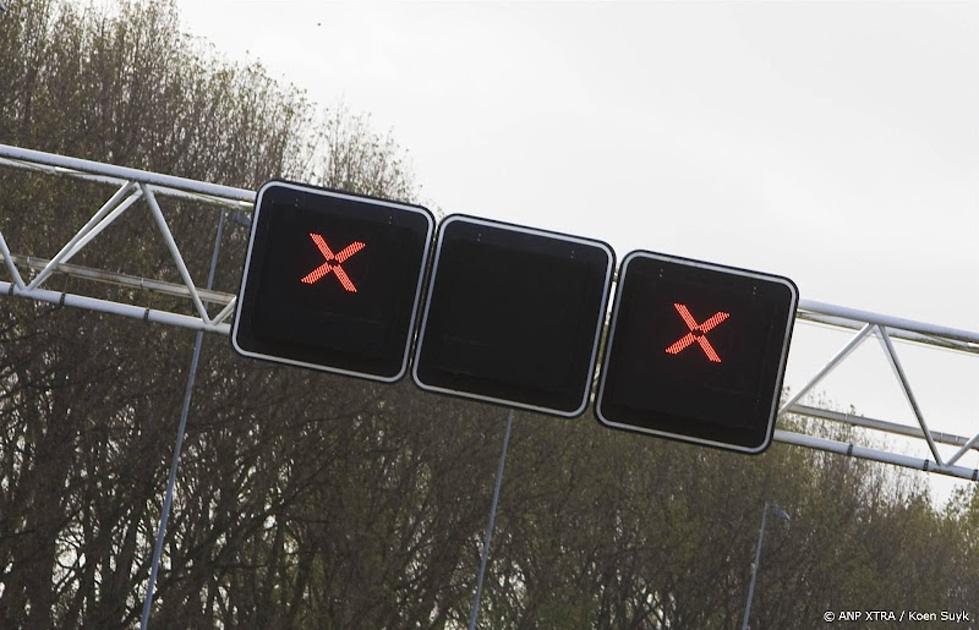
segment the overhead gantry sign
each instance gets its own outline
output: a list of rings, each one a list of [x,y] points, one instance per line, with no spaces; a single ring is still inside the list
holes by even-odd
[[[1,295],[122,316],[165,325],[220,334],[231,333],[229,320],[239,306],[239,295],[198,287],[184,263],[179,241],[174,239],[167,223],[170,202],[180,200],[204,219],[226,215],[232,224],[248,226],[251,221],[245,210],[263,211],[254,191],[0,144],[0,166],[83,184],[110,185],[116,189],[66,243],[47,243],[53,249],[30,252],[19,251],[15,242],[10,249],[0,231]],[[965,457],[979,450],[979,435],[960,435],[932,430],[913,392],[911,375],[904,371],[893,339],[927,350],[936,348],[962,355],[979,356],[979,332],[800,298],[794,320],[851,333],[851,337],[827,363],[780,405],[776,415],[794,414],[924,441],[928,455],[910,455],[900,445],[889,449],[836,440],[783,428],[774,429],[774,441],[977,481],[979,469],[963,465]],[[375,294],[375,266],[388,248],[373,236],[334,232],[331,221],[291,234],[288,248],[303,259],[281,275],[280,281],[306,290],[324,323],[342,321],[341,297],[360,298]],[[418,336],[417,327],[427,295],[423,286],[428,275],[431,233],[426,227],[410,266],[419,275],[399,281],[410,305],[418,289],[417,311],[395,308],[402,318],[407,310],[409,319],[388,328],[394,339],[375,336],[375,358],[389,351],[388,361],[366,361],[358,365],[324,338],[325,326],[314,326],[312,340],[321,347],[307,348],[273,332],[262,343],[269,353],[280,343],[286,363],[387,381],[397,377],[411,361],[410,341]],[[869,339],[878,338],[889,373],[894,374],[916,420],[913,424],[837,411],[806,403],[804,397]],[[677,370],[698,369],[684,363],[698,358],[700,368],[727,366],[741,355],[729,353],[730,334],[746,323],[742,311],[726,302],[702,303],[682,296],[663,296],[664,328],[671,330],[648,348],[650,354],[674,360]],[[72,259],[113,222],[131,212],[148,212],[153,220],[147,224],[171,255],[179,282],[78,263]],[[431,213],[413,206],[331,191],[324,191],[349,202],[410,210],[415,220]],[[606,391],[598,405],[606,420],[628,424],[629,418],[616,415],[612,391]],[[90,283],[130,288],[108,299],[101,291],[85,292]],[[610,384],[617,351],[607,351],[600,377]],[[632,267],[624,263],[619,271],[619,293]],[[627,428],[654,435],[656,425],[648,423]],[[617,325],[608,331],[607,348],[619,333]],[[707,330],[717,313],[728,313],[728,317]],[[319,268],[321,276],[313,283],[301,281]],[[81,281],[62,286],[51,279],[76,278]],[[166,296],[168,307],[160,308],[154,295]],[[495,402],[512,406],[522,401],[503,398]],[[323,238],[323,250],[313,238],[313,233]],[[347,311],[348,323],[356,320],[354,311]],[[677,305],[685,307],[690,316],[689,322]],[[967,417],[975,411],[970,408],[958,412]],[[347,249],[356,242],[364,243],[362,248]],[[299,186],[302,190],[323,191],[309,186]],[[472,395],[459,388],[455,395]],[[342,282],[337,266],[350,284]],[[402,255],[396,247],[393,260]],[[713,362],[710,348],[719,360]]]

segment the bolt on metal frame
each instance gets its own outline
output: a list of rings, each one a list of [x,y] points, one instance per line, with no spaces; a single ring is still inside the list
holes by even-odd
[[[50,260],[11,252],[0,231],[0,255],[11,281],[0,281],[0,294],[125,316],[163,324],[228,335],[236,298],[233,294],[199,289],[193,281],[168,225],[159,198],[191,200],[237,212],[228,217],[240,224],[248,224],[241,211],[250,209],[256,197],[253,191],[0,144],[0,166],[115,186],[115,192]],[[971,437],[931,431],[894,347],[895,340],[979,356],[979,333],[810,300],[801,300],[796,317],[799,322],[855,332],[852,338],[778,410],[779,417],[794,414],[925,441],[931,458],[917,457],[776,428],[775,441],[976,481],[979,480],[979,470],[958,464],[967,453],[979,450],[979,433]],[[877,337],[917,421],[917,426],[834,411],[802,404],[803,398],[871,336]],[[110,224],[140,201],[145,201],[183,282],[175,283],[71,264],[70,260]],[[193,315],[42,288],[45,282],[57,274],[122,286],[189,300]],[[939,443],[959,447],[951,457],[943,458],[937,447]],[[35,274],[26,282],[21,270]],[[220,310],[212,317],[207,305]]]

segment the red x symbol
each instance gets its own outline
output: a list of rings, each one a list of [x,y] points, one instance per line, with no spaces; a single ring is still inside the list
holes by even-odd
[[[691,331],[665,349],[666,353],[676,355],[695,342],[698,343],[710,361],[716,363],[721,363],[721,359],[707,339],[705,334],[717,326],[729,317],[729,313],[723,312],[717,312],[702,323],[698,324],[684,304],[675,303],[674,307]]]
[[[344,271],[341,264],[365,247],[365,243],[358,241],[354,241],[339,252],[334,254],[324,239],[320,234],[310,233],[310,237],[326,261],[302,278],[301,282],[310,285],[315,283],[332,271],[340,283],[347,292],[356,293],[357,288]]]

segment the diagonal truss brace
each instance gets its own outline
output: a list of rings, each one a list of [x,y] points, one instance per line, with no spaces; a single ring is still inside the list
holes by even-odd
[[[28,290],[36,289],[48,278],[58,264],[66,263],[134,203],[143,193],[138,190],[134,190],[134,186],[131,182],[127,182],[114,193],[109,199],[92,217],[68,242],[51,260],[49,264],[36,275],[27,286]]]
[[[229,209],[232,223],[247,227],[251,219],[241,211],[250,209],[256,197],[253,191],[0,144],[0,166],[52,176],[115,186],[115,192],[52,259],[13,254],[0,231],[0,254],[9,281],[0,281],[0,294],[125,316],[151,322],[227,335],[231,331],[228,321],[234,311],[236,298],[233,294],[197,289],[160,206],[159,197],[196,201],[206,207]],[[979,450],[979,433],[971,438],[930,431],[893,344],[893,340],[979,356],[979,333],[810,300],[801,300],[796,316],[797,322],[855,332],[845,345],[797,392],[778,411],[780,416],[791,413],[925,440],[933,458],[923,459],[780,429],[775,430],[775,441],[978,481],[979,470],[956,465],[966,454]],[[877,336],[917,420],[918,427],[803,405],[801,401],[821,380],[839,366],[871,335]],[[181,284],[73,264],[69,261],[132,205],[145,199],[159,232],[180,274]],[[117,285],[189,300],[192,314],[179,313],[43,288],[44,283],[57,274],[93,282]],[[943,461],[937,448],[937,442],[958,447],[954,455]],[[210,317],[205,303],[222,307],[214,317]],[[25,273],[37,272],[27,283]]]
[[[791,398],[779,409],[778,414],[781,415],[794,406],[817,384],[827,375],[837,367],[847,357],[862,344],[869,334],[873,333],[874,325],[870,323],[866,323],[859,331],[836,355]]]
[[[920,408],[914,396],[907,378],[890,338],[885,327],[876,325],[877,334],[897,378],[919,424],[933,456],[937,464],[941,466],[943,462]]]
[[[10,286],[11,290],[16,289],[24,290],[26,288],[21,275],[15,264],[8,246],[1,232],[0,233],[0,255],[2,255],[4,264],[13,282]]]
[[[181,254],[153,192],[145,183],[139,185],[147,201],[158,227],[178,269],[181,277],[189,292],[192,301],[204,324],[211,324],[212,322],[202,302],[199,294]]]

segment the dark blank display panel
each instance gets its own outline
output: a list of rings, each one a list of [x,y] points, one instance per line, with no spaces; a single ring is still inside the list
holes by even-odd
[[[760,452],[770,444],[797,300],[797,287],[786,278],[646,252],[632,252],[623,262],[596,406],[596,417],[608,426],[750,452]]]
[[[605,317],[614,258],[611,248],[597,241],[454,214],[443,222],[438,234],[431,286],[416,352],[414,376],[418,385],[427,389],[570,417],[579,415],[586,407],[594,370],[598,340]]]
[[[260,190],[232,338],[234,347],[243,355],[391,382],[404,376],[434,224],[432,214],[424,208],[282,182],[270,182]]]

